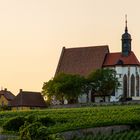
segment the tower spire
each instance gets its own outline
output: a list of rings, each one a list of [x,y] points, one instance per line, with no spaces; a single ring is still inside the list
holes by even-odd
[[[131,51],[131,39],[132,41],[131,36],[128,32],[127,23],[127,15],[125,15],[125,32],[122,36],[122,55],[124,56],[128,56]]]
[[[127,13],[125,16],[125,32],[128,32],[127,23]]]

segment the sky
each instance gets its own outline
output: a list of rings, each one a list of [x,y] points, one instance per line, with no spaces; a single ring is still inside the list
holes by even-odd
[[[109,45],[110,52],[117,52],[121,51],[121,36],[124,32],[125,22],[125,14],[127,14],[128,20],[128,30],[131,35],[132,39],[132,49],[135,53],[138,59],[140,60],[140,20],[139,16],[140,10],[139,6],[140,4],[140,0],[0,0],[0,88],[2,89],[6,88],[12,92],[13,94],[17,95],[20,89],[28,91],[41,91],[42,89],[43,83],[48,81],[54,76],[61,52],[63,45],[67,48],[91,46],[104,45]]]

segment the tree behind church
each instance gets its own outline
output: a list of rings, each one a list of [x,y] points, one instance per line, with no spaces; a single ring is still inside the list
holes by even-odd
[[[108,95],[110,96],[113,91],[113,90],[118,88],[120,84],[117,77],[116,76],[116,71],[112,69],[108,69],[108,68],[106,69],[99,69],[91,73],[88,77],[89,78],[87,78],[90,84],[88,85],[91,87],[92,93],[93,94],[104,96],[104,102],[105,100],[105,96],[109,96]]]
[[[61,101],[62,105],[64,103],[64,99],[67,99],[68,103],[76,103],[78,101],[78,97],[83,93],[82,87],[84,87],[85,83],[85,78],[83,76],[77,75],[68,74],[60,73],[51,80],[50,80],[47,82],[45,82],[42,89],[43,89],[43,95],[47,95],[47,96],[49,99],[53,97],[54,95],[56,99]]]

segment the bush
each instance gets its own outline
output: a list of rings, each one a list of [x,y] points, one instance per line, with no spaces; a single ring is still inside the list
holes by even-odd
[[[41,126],[43,125],[39,122],[35,122],[35,123],[27,125],[23,125],[25,126],[25,128],[21,127],[23,129],[20,129],[20,139],[23,140],[45,140],[40,138],[42,137],[46,137],[48,134],[46,130],[46,127],[45,126]]]
[[[40,121],[43,125],[48,126],[56,124],[54,123],[56,122],[52,119],[48,117],[40,117],[38,120],[39,123]]]
[[[30,114],[32,115],[28,115],[26,118],[26,121],[30,123],[36,122],[37,120],[37,118],[35,114]]]
[[[11,107],[10,107],[6,105],[2,106],[0,106],[0,111],[11,110]]]
[[[45,116],[47,117],[39,117],[34,115],[36,114],[30,114],[32,115],[28,115],[26,118],[26,121],[29,123],[39,122],[43,124],[41,125],[48,126],[55,124],[55,121],[49,117]]]
[[[36,136],[37,140],[46,140],[49,136],[49,134],[46,126],[40,126],[39,130],[38,128],[36,135],[37,134]]]
[[[65,140],[65,139],[62,135],[58,134],[52,134],[50,135],[49,136],[49,140]]]
[[[19,131],[19,128],[24,124],[25,120],[25,118],[23,117],[17,116],[19,117],[15,117],[10,119],[3,124],[3,128],[4,130],[13,131]]]
[[[63,139],[60,135],[56,134],[49,134],[48,131],[47,127],[42,125],[40,122],[36,122],[32,124],[28,124],[27,121],[20,129],[20,136],[19,140],[63,140]]]

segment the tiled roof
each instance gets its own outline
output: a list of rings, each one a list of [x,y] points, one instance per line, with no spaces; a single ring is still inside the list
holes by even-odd
[[[13,100],[15,97],[15,95],[11,93],[11,92],[6,89],[5,90],[1,90],[0,93],[0,95],[2,95],[9,101]]]
[[[104,63],[103,66],[108,66],[123,65],[140,65],[140,64],[137,58],[133,52],[131,51],[129,55],[127,56],[123,56],[121,52],[112,53],[108,53],[107,55]]]
[[[21,92],[17,95],[13,101],[11,101],[10,106],[15,107],[20,107],[18,106],[27,107],[45,107],[46,105],[44,100],[40,92],[35,92],[23,91]]]
[[[102,67],[106,54],[109,52],[108,46],[106,45],[102,46],[92,46],[88,47],[72,48],[67,48],[63,47],[59,62],[57,67],[56,74],[61,73],[75,74],[79,74],[85,76],[86,76],[94,70]]]

